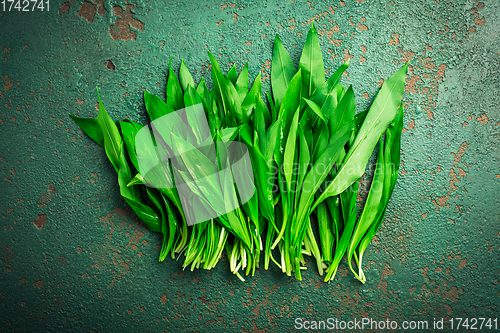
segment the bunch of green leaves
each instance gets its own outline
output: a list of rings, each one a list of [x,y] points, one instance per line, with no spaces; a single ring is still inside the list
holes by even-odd
[[[151,122],[185,108],[201,105],[204,113],[174,117],[171,123],[155,133],[148,126],[154,146],[137,145],[136,136],[144,126],[128,120],[112,122],[99,97],[99,114],[97,119],[72,117],[87,134],[103,147],[117,174],[121,195],[150,230],[163,233],[163,244],[160,254],[160,262],[170,253],[173,259],[179,253],[185,253],[184,267],[211,269],[216,265],[225,249],[230,265],[230,270],[241,279],[240,269],[253,275],[263,251],[265,270],[272,260],[285,274],[301,279],[301,271],[306,269],[304,255],[314,256],[319,274],[326,272],[325,282],[333,279],[342,258],[346,255],[349,267],[357,279],[364,283],[366,279],[362,269],[363,254],[382,222],[398,176],[403,111],[401,103],[408,63],[385,81],[369,109],[356,114],[353,86],[346,88],[339,81],[350,63],[346,61],[326,80],[318,35],[313,24],[309,30],[297,69],[277,35],[274,44],[271,71],[271,91],[267,90],[265,100],[261,93],[261,72],[249,86],[248,64],[238,73],[234,64],[225,75],[213,55],[208,53],[211,63],[212,91],[202,78],[197,86],[183,60],[177,78],[170,63],[166,91],[166,101],[150,93],[144,92],[145,105]],[[250,177],[232,166],[233,161],[228,151],[232,140],[242,143],[248,148],[255,189],[239,188],[234,180]],[[376,173],[359,219],[357,211],[358,182],[379,141]],[[188,227],[186,220],[191,212],[183,210],[183,205],[194,205],[216,211],[218,206],[237,207],[204,222]],[[188,184],[223,170],[230,170],[222,180],[207,187],[190,186],[189,196],[178,194],[174,179],[182,179]],[[137,154],[138,150],[154,168],[145,175],[140,172]],[[173,152],[172,163],[164,163],[158,152],[168,148]],[[204,133],[198,125],[204,115],[210,128]],[[207,139],[216,143],[208,149]],[[241,200],[247,195],[253,193],[248,201]]]

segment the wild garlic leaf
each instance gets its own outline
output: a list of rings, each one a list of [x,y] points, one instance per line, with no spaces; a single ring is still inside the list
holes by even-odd
[[[271,68],[271,87],[273,92],[274,100],[275,105],[279,106],[283,100],[284,95],[291,80],[296,73],[296,69],[290,56],[284,47],[282,43],[277,34],[276,35],[273,50],[273,54]]]

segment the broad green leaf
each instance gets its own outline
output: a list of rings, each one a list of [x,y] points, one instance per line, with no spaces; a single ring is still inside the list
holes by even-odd
[[[102,131],[97,118],[80,118],[73,115],[69,114],[70,116],[77,124],[87,135],[101,146],[104,146],[104,139]]]
[[[274,103],[278,106],[281,104],[289,83],[296,72],[296,69],[290,56],[283,46],[283,45],[277,34],[276,34],[273,51],[273,55],[271,69],[271,85],[273,93],[274,99]]]
[[[302,96],[309,98],[315,90],[325,85],[324,65],[317,32],[314,25],[314,20],[313,22],[307,36],[305,44],[300,58],[299,67],[302,71],[302,79],[306,96]]]
[[[342,166],[332,182],[315,203],[315,206],[326,198],[340,193],[361,177],[364,172],[367,162],[379,138],[394,118],[398,110],[404,89],[405,79],[407,71],[408,63],[407,63],[384,83],[381,88],[368,112],[360,129],[348,153],[343,162]]]
[[[155,95],[151,94],[144,90],[144,96],[145,106],[149,116],[150,116],[151,122],[163,116],[171,113],[175,111],[171,106],[166,103],[161,99]]]
[[[194,88],[195,88],[195,84],[193,79],[189,71],[184,62],[184,60],[181,60],[181,63],[179,73],[179,77],[180,83],[184,92],[187,90],[189,85],[190,85]]]

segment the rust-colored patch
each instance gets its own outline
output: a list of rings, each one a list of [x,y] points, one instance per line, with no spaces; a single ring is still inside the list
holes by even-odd
[[[68,13],[70,7],[69,2],[64,2],[61,6],[59,10],[59,14],[64,14]]]
[[[2,249],[3,255],[2,259],[4,263],[8,266],[11,266],[13,262],[14,254],[13,250],[11,248],[6,246]]]
[[[467,263],[467,259],[463,259],[459,264],[459,268],[464,268]]]
[[[395,33],[391,35],[393,36],[390,40],[389,45],[397,45],[401,44],[399,42],[399,34]]]
[[[344,58],[342,62],[344,63],[345,62],[348,60],[352,59],[354,56],[349,54],[349,50],[345,49],[344,50]]]
[[[368,27],[366,25],[359,23],[357,27],[358,27],[359,30],[364,31],[368,30]]]
[[[408,129],[411,130],[413,130],[415,126],[415,122],[413,118],[408,125]]]
[[[85,102],[81,99],[79,97],[77,100],[77,103],[81,105],[82,104]]]
[[[467,143],[468,142],[463,142],[459,148],[457,154],[453,153],[450,154],[454,156],[454,164],[457,164],[461,159],[466,149],[468,148]]]
[[[109,31],[110,35],[113,40],[117,40],[119,39],[125,41],[132,40],[136,41],[136,32],[130,29],[133,28],[142,31],[144,30],[144,23],[133,17],[134,13],[131,12],[132,9],[136,7],[136,3],[132,4],[125,4],[125,11],[119,6],[113,6],[113,12],[115,16],[120,16],[115,22],[115,24],[111,25]]]
[[[366,53],[367,52],[367,48],[365,46],[361,46],[361,49],[363,53]]]
[[[224,21],[225,20],[221,20],[217,23],[216,24],[218,28]]]
[[[239,20],[236,18],[238,18],[238,14],[234,13],[233,14],[233,20],[235,21]]]
[[[65,266],[69,263],[68,262],[64,256],[62,255],[58,257],[57,260],[57,261],[60,265]]]
[[[52,195],[55,194],[56,191],[53,185],[54,184],[50,184],[48,185],[49,189],[49,193]]]
[[[387,263],[386,263],[379,282],[378,287],[379,290],[382,289],[384,293],[387,293],[387,282],[383,280],[385,278],[394,273],[394,270],[390,269],[390,265]]]
[[[476,120],[480,122],[479,123],[482,125],[488,122],[489,120],[487,116],[485,115],[487,114],[482,114],[484,115],[480,115]]]
[[[483,25],[485,23],[485,19],[484,17],[480,19],[478,18],[480,17],[476,17],[474,20],[474,23],[477,25]]]
[[[42,229],[46,223],[47,222],[46,215],[47,214],[41,214],[37,216],[37,217],[33,222],[33,223],[38,229]]]
[[[446,292],[443,298],[443,299],[447,299],[448,297],[451,301],[455,301],[454,302],[458,300],[458,296],[459,292],[457,287],[453,286],[451,289]]]
[[[421,218],[424,219],[428,216],[428,213],[424,213]]]
[[[105,65],[108,69],[113,70],[117,69],[116,68],[112,61],[111,60],[107,60],[109,61],[106,61]]]
[[[90,2],[86,1],[84,1],[77,12],[78,15],[85,19],[88,23],[92,23],[94,19],[96,11],[95,5]]]
[[[40,280],[35,282],[32,284],[38,288],[42,288],[44,283],[44,281],[42,280]]]
[[[368,98],[369,96],[367,92],[363,92],[363,96],[364,98]]]
[[[13,81],[8,78],[8,75],[4,75],[3,78],[5,82],[4,87],[5,91],[8,91],[13,85]]]
[[[93,0],[91,1],[95,4],[97,4],[97,12],[99,16],[101,16],[105,14],[104,1],[106,0]]]

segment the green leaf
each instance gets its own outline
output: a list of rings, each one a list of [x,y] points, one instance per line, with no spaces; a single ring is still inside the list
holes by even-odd
[[[195,134],[196,140],[198,146],[202,144],[208,137],[211,137],[209,128],[207,125],[205,113],[203,107],[202,99],[201,98],[196,91],[192,86],[188,86],[184,95],[184,98],[186,117],[190,130]]]
[[[290,56],[283,46],[283,45],[277,34],[276,34],[273,51],[273,55],[271,69],[271,85],[273,93],[275,105],[279,106],[280,105],[287,89],[288,85],[295,74],[296,73],[296,69]]]
[[[316,103],[308,99],[304,98],[303,99],[314,113],[325,123],[327,123],[327,119],[325,119],[325,116]]]
[[[342,166],[332,182],[315,203],[315,206],[326,198],[343,192],[350,185],[361,177],[364,172],[367,162],[379,138],[394,118],[400,104],[404,88],[408,64],[407,63],[384,83],[381,88],[368,112],[360,129],[347,155],[344,159]]]
[[[87,135],[101,146],[104,146],[104,139],[102,131],[98,121],[96,118],[80,118],[73,115],[69,114],[70,116],[77,124]]]
[[[161,232],[161,222],[160,218],[156,212],[150,207],[139,202],[126,197],[124,197],[125,200],[133,210],[136,214],[147,226],[151,231],[157,232]]]
[[[128,187],[135,185],[140,184],[140,185],[145,184],[145,180],[144,179],[140,173],[139,173],[134,176],[134,178],[127,184],[127,188]]]
[[[328,124],[330,131],[332,135],[340,128],[354,119],[355,111],[355,105],[354,94],[353,89],[351,85],[346,92],[338,105],[335,110],[329,114],[329,120]]]
[[[307,36],[298,67],[302,70],[302,79],[305,93],[307,94],[303,97],[309,98],[315,90],[325,85],[324,65],[317,32],[314,25],[313,21]]]
[[[247,121],[247,116],[242,113],[241,102],[238,94],[232,82],[224,77],[216,60],[209,51],[208,53],[211,61],[212,67],[212,73],[214,88],[219,95],[223,108],[224,113],[226,116],[231,115],[236,119],[238,125],[240,125]]]
[[[248,92],[249,81],[248,68],[248,61],[243,68],[235,84],[235,86],[236,90],[240,97],[240,100],[244,100]]]
[[[323,153],[314,164],[312,168],[304,178],[302,191],[298,206],[296,213],[297,216],[295,225],[292,229],[292,235],[297,235],[302,227],[305,220],[309,214],[314,195],[318,190],[320,186],[326,178],[336,160],[338,155],[350,136],[354,123],[345,125],[341,130],[338,131],[337,135],[331,139],[327,149]],[[296,247],[301,239],[297,239],[293,245]]]
[[[335,86],[339,81],[342,75],[348,67],[349,65],[349,59],[346,59],[348,60],[338,67],[338,68],[334,73],[328,80],[327,82],[327,86],[330,88]]]
[[[301,97],[301,92],[302,76],[300,68],[289,84],[282,103],[281,104],[278,117],[282,117],[279,123],[277,142],[274,155],[278,166],[283,165],[283,157],[286,141],[294,113],[300,105]]]
[[[229,71],[226,76],[227,79],[233,83],[234,86],[236,84],[237,76],[238,78],[237,71],[234,63],[233,65]]]
[[[253,109],[255,109],[257,105],[258,100],[261,93],[261,72],[259,72],[253,83],[252,87],[244,99],[241,106],[242,112],[249,116],[252,114]]]
[[[184,62],[184,60],[181,60],[180,70],[179,71],[179,75],[180,83],[184,92],[187,90],[189,85],[190,85],[194,88],[195,88],[195,84],[193,79],[189,71]]]
[[[382,144],[380,144],[377,161],[377,165],[370,189],[366,201],[350,242],[347,255],[349,266],[358,279],[359,277],[352,268],[351,260],[355,250],[368,229],[376,220],[380,213],[385,207],[386,203],[381,200],[384,190],[385,163],[383,161],[384,157]]]
[[[299,113],[299,107],[297,107],[292,122],[286,143],[283,159],[283,167],[285,178],[287,182],[288,191],[291,191],[292,177],[293,172],[296,147],[297,136],[297,132]]]
[[[169,64],[169,72],[166,91],[167,97],[167,104],[175,111],[182,109],[184,107],[183,102],[183,94],[181,86],[178,79],[173,70],[171,65],[172,61],[171,57]]]
[[[120,121],[119,123],[124,143],[130,159],[136,170],[139,170],[139,168],[136,151],[135,146],[135,136],[140,129],[144,126],[132,121]]]
[[[226,142],[230,142],[234,140],[238,134],[241,128],[241,126],[237,127],[231,127],[222,129],[219,131],[222,141]]]
[[[163,116],[171,113],[175,111],[171,106],[158,97],[144,90],[144,96],[145,106],[151,121],[153,121]]]
[[[122,140],[117,127],[114,122],[107,113],[101,100],[99,94],[98,90],[97,90],[99,105],[98,121],[100,126],[103,133],[103,139],[105,151],[116,172],[118,173],[119,167],[122,144]]]

